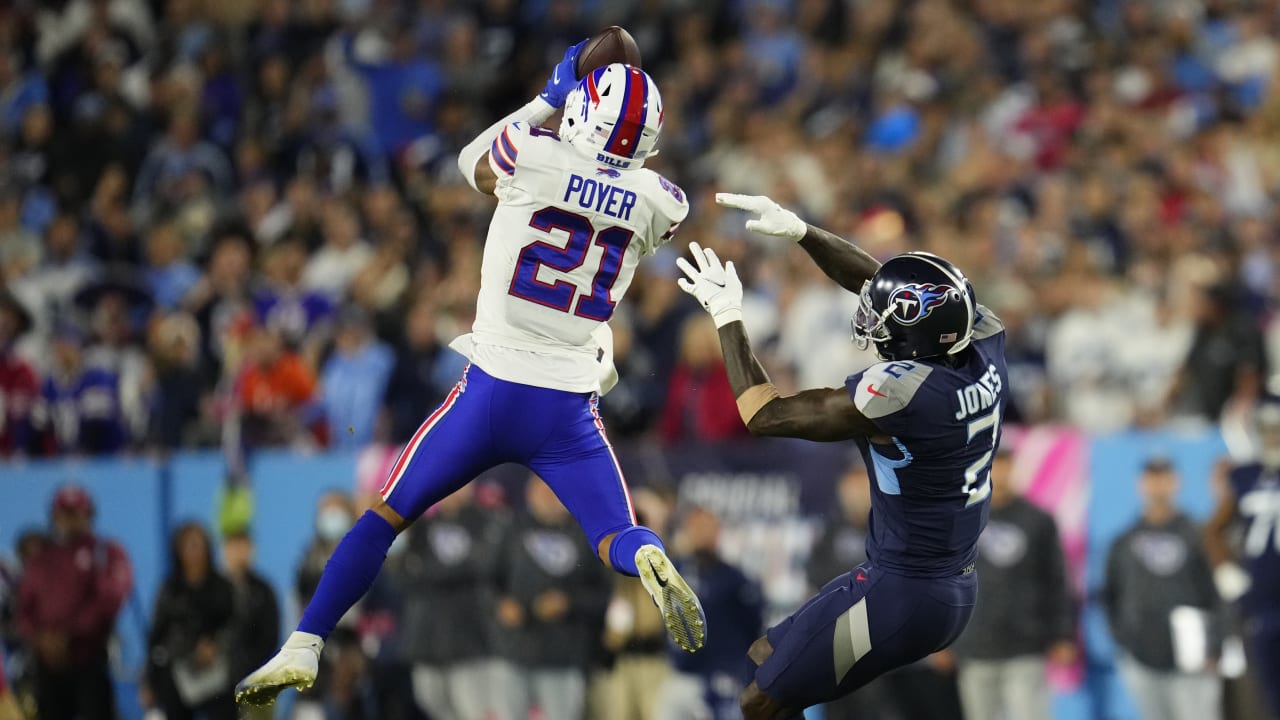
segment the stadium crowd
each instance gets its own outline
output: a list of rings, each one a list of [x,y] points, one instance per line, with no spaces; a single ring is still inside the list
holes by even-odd
[[[622,383],[604,402],[614,435],[711,441],[739,433],[709,328],[673,284],[674,260],[688,239],[710,244],[746,270],[750,328],[783,386],[833,384],[868,360],[845,342],[853,298],[829,285],[796,250],[744,233],[740,219],[710,202],[712,191],[767,193],[882,256],[919,246],[954,259],[1008,324],[1017,420],[1062,420],[1100,431],[1182,418],[1211,421],[1255,394],[1280,343],[1280,326],[1273,322],[1280,145],[1277,0],[1047,1],[752,0],[709,2],[282,0],[68,0],[6,3],[0,25],[0,336],[1,454],[104,453],[218,443],[230,433],[250,444],[358,446],[374,438],[400,442],[455,378],[462,361],[442,346],[471,323],[490,200],[467,189],[452,159],[473,133],[533,93],[565,45],[610,22],[633,32],[666,100],[666,126],[654,167],[683,185],[694,207],[675,244],[642,267],[629,304],[614,318]]]
[[[674,244],[645,262],[613,323],[621,383],[601,401],[612,437],[671,443],[727,441],[742,434],[711,326],[675,285],[675,259],[690,239],[714,248],[744,271],[749,329],[779,387],[833,385],[872,360],[847,341],[855,298],[831,285],[799,250],[744,232],[740,215],[716,207],[713,192],[764,193],[883,257],[918,247],[953,258],[1008,326],[1014,422],[1062,422],[1097,431],[1180,422],[1205,424],[1248,404],[1280,361],[1280,319],[1273,310],[1280,276],[1280,0],[659,0],[52,0],[17,0],[0,6],[0,457],[162,452],[189,446],[339,448],[402,444],[455,382],[464,361],[445,346],[473,319],[482,244],[493,201],[464,184],[453,158],[479,130],[534,94],[565,46],[612,22],[629,28],[664,96],[667,122],[653,167],[684,187],[693,207]],[[309,698],[322,718],[326,702],[345,703],[344,717],[393,717],[436,693],[465,695],[477,682],[392,629],[444,619],[412,603],[453,603],[513,628],[566,618],[593,623],[559,667],[519,685],[546,701],[590,695],[586,681],[608,656],[618,683],[600,697],[630,697],[648,720],[643,678],[669,671],[659,627],[645,627],[644,592],[585,576],[594,605],[567,609],[555,590],[517,600],[488,589],[480,606],[423,578],[443,573],[434,554],[500,547],[512,529],[564,523],[532,482],[525,514],[500,522],[472,512],[484,494],[419,525],[392,559],[388,578],[326,655],[328,683]],[[279,606],[251,571],[251,539],[235,532],[220,538],[225,567],[212,568],[213,540],[201,526],[183,526],[173,537],[173,568],[152,618],[146,700],[178,717],[198,697],[211,717],[226,711],[225,683],[261,658],[218,656],[210,634],[245,632],[244,653],[254,635],[235,623]],[[998,663],[1038,652],[1072,662],[1071,616],[1053,576],[1027,585],[1053,607],[1054,626],[1009,633],[1010,647],[965,645],[859,697],[909,717],[956,717],[966,661],[996,678]],[[317,507],[315,543],[301,563],[296,591],[301,600],[363,499],[335,495]],[[681,515],[687,555],[732,586],[737,571],[714,564],[715,517]],[[849,567],[861,509],[828,529],[813,562]],[[1041,516],[1006,497],[1007,523],[1036,528],[1048,557],[1055,552]],[[105,663],[101,627],[93,626],[70,656]],[[68,663],[67,637],[54,626],[31,644]],[[449,657],[488,661],[497,650],[457,637]],[[75,522],[88,498],[60,496],[54,523]],[[745,578],[736,610],[760,620]],[[168,652],[202,659],[194,671],[163,660]],[[516,647],[500,651],[517,665],[543,662]],[[127,585],[111,545],[103,544],[103,562]],[[704,677],[691,694],[737,685]],[[21,552],[28,559],[45,550],[35,535]],[[940,710],[900,704],[940,696]],[[529,648],[549,643],[509,631]]]

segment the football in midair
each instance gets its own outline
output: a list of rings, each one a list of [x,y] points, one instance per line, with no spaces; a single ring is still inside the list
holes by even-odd
[[[641,58],[639,49],[634,39],[628,31],[618,26],[609,26],[600,31],[589,39],[578,55],[576,68],[577,79],[581,80],[588,73],[600,67],[615,63],[621,63],[641,68]]]

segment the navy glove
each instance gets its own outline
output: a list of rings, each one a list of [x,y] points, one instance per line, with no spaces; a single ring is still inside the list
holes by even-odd
[[[577,85],[579,81],[576,75],[577,57],[588,39],[584,39],[566,50],[563,58],[556,66],[544,89],[539,96],[552,107],[562,108],[566,102],[567,96]]]

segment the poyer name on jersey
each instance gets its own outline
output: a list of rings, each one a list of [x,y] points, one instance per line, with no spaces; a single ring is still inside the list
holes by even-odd
[[[570,174],[562,200],[567,203],[573,199],[580,207],[626,221],[630,221],[630,215],[637,201],[637,196],[635,192],[614,186],[592,178],[584,178],[577,174]]]

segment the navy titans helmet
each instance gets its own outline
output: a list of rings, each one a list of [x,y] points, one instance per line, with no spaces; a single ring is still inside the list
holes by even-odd
[[[873,343],[879,355],[886,360],[908,360],[958,354],[969,345],[976,317],[976,301],[971,284],[954,265],[938,256],[924,252],[910,252],[893,257],[882,265],[871,279],[865,282],[860,294],[860,305],[853,322],[853,338],[861,350]]]

